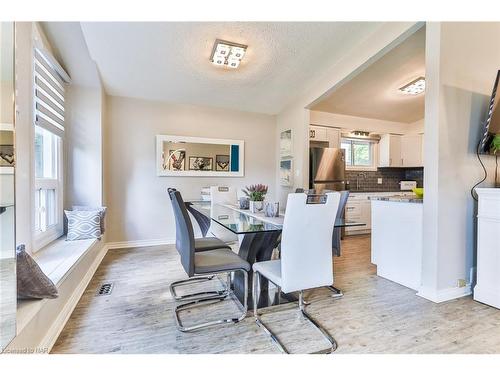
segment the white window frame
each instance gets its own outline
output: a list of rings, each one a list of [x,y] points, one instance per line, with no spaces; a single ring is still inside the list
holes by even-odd
[[[62,236],[64,232],[64,147],[64,130],[56,132],[41,126],[56,136],[56,178],[36,178],[35,163],[35,139],[36,133],[35,129],[36,123],[36,110],[35,59],[35,49],[44,52],[44,56],[49,56],[54,64],[58,63],[35,39],[32,54],[32,76],[31,80],[32,90],[32,95],[31,99],[32,105],[32,114],[31,149],[32,161],[31,159],[32,203],[32,251],[36,252],[50,243]],[[40,189],[54,189],[56,196],[55,202],[56,208],[56,223],[48,227],[42,232],[35,227],[36,223],[36,215],[38,215],[35,196]],[[59,66],[57,72],[61,71],[65,73]],[[70,81],[63,77],[64,81],[68,83]],[[49,160],[45,156],[43,160]]]
[[[348,141],[349,142],[362,142],[364,141],[370,143],[370,149],[372,165],[368,166],[364,166],[346,165],[346,170],[357,171],[377,171],[378,167],[378,145],[375,141],[362,139],[357,139],[345,137],[340,138],[340,146],[344,142]],[[351,159],[352,161],[352,154]]]
[[[34,188],[32,193],[34,197],[40,189],[54,189],[56,196],[55,202],[56,206],[56,223],[50,226],[43,232],[33,228],[33,251],[36,252],[45,246],[63,235],[63,200],[64,190],[63,167],[63,139],[57,135],[55,148],[56,152],[56,178],[38,178],[34,177]],[[33,212],[34,216],[38,215],[37,208],[34,204],[36,200],[33,198]],[[35,159],[33,156],[33,172],[35,169]],[[33,226],[37,220],[34,217]],[[43,160],[48,160],[45,156]],[[34,145],[34,136],[33,138],[33,147]]]

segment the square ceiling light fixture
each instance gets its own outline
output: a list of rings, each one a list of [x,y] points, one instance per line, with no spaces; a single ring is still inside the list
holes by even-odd
[[[399,88],[399,92],[400,91],[406,94],[413,95],[417,95],[423,93],[425,90],[425,79],[424,77],[420,77]]]
[[[245,53],[248,46],[231,42],[226,41],[217,39],[214,44],[210,59],[213,64],[219,66],[225,66],[234,69],[238,67]]]

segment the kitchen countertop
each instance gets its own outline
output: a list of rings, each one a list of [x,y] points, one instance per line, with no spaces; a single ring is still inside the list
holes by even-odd
[[[390,201],[391,202],[414,203],[423,203],[423,198],[417,198],[416,195],[407,196],[399,195],[394,195],[392,196],[387,196],[379,197],[375,196],[373,197],[369,197],[369,200]]]
[[[349,189],[351,190],[347,190],[351,193],[363,193],[361,194],[368,193],[388,193],[392,192],[394,193],[398,191],[399,190],[393,190],[395,189],[389,190],[359,190]]]

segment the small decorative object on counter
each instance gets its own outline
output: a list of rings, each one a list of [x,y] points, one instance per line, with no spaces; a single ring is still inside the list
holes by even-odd
[[[248,197],[243,197],[239,198],[239,208],[242,209],[249,209],[249,203],[250,201]]]
[[[254,185],[246,186],[246,189],[242,189],[245,195],[249,198],[250,202],[249,206],[251,213],[256,213],[263,210],[263,202],[267,193],[268,189],[267,185],[259,184]]]
[[[265,216],[268,217],[278,217],[279,215],[279,202],[267,202],[265,205]]]

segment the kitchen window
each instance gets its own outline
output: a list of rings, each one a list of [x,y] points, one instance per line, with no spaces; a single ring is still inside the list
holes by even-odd
[[[34,48],[33,101],[34,135],[33,141],[34,159],[34,187],[33,191],[34,197],[34,228],[33,245],[35,252],[63,234],[63,150],[65,98],[65,83],[54,68],[54,58],[47,52]]]
[[[345,138],[341,138],[341,148],[345,150],[346,165],[346,169],[354,169],[361,170],[365,169],[370,170],[376,168],[375,153],[375,142],[368,140],[361,140]]]

